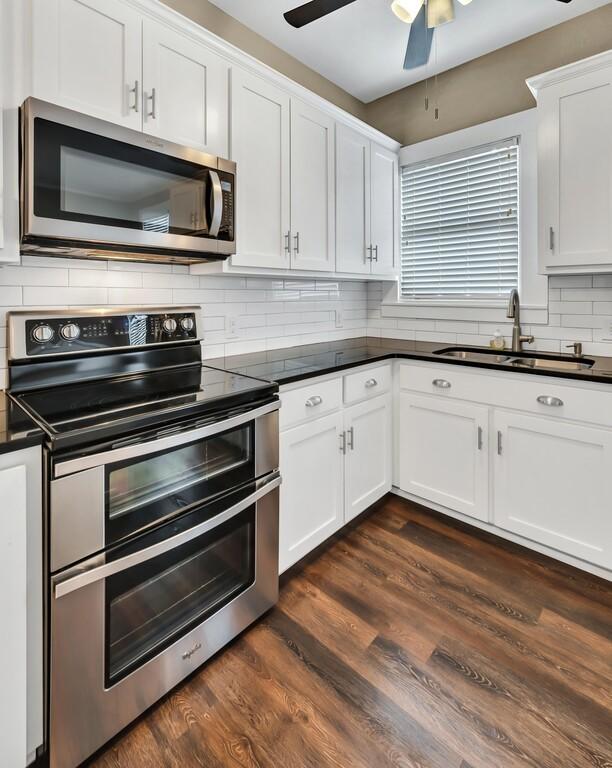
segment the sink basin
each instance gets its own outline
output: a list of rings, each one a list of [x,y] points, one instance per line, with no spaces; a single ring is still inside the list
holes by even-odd
[[[483,363],[495,364],[506,363],[511,360],[510,356],[502,352],[496,350],[481,348],[483,349],[463,347],[449,347],[438,350],[434,350],[434,354],[445,357]]]
[[[513,366],[539,369],[577,371],[589,369],[594,365],[594,361],[587,358],[565,359],[567,358],[551,358],[521,357],[519,358],[513,358],[510,363]]]
[[[501,351],[486,348],[468,347],[457,347],[445,347],[434,351],[434,354],[442,357],[458,359],[480,363],[498,364],[535,369],[576,371],[589,369],[594,365],[594,361],[588,358],[577,358],[570,356],[557,357],[553,356],[539,357],[533,356],[528,353],[520,356],[507,350]]]

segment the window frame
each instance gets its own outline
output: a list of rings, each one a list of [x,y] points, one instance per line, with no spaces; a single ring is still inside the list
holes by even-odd
[[[548,301],[548,282],[546,276],[538,273],[537,202],[537,109],[531,109],[456,131],[404,147],[400,151],[400,167],[429,161],[444,156],[466,151],[472,148],[501,141],[510,136],[518,136],[521,148],[521,158],[519,166],[519,218],[521,222],[519,234],[519,288],[522,306],[526,309],[542,310],[541,322],[546,322]],[[448,319],[449,308],[453,308],[452,318],[457,320],[475,317],[475,308],[481,309],[506,307],[506,299],[474,298],[446,299],[408,298],[401,295],[400,279],[396,283],[387,284],[383,298],[383,306],[431,308],[426,317],[434,319]],[[398,211],[402,205],[398,199]]]

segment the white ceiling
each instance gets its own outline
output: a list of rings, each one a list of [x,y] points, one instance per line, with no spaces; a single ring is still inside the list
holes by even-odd
[[[474,0],[468,7],[455,2],[456,20],[436,30],[437,46],[437,62],[435,38],[429,66],[407,71],[402,69],[409,28],[395,17],[390,8],[390,0],[359,0],[301,29],[295,29],[285,22],[282,14],[306,0],[210,0],[217,6],[270,41],[358,98],[366,102],[453,67],[598,7],[608,4],[611,0],[574,0],[568,4],[554,0]]]

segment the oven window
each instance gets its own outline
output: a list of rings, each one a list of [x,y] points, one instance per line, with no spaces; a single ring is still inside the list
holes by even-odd
[[[208,169],[198,164],[42,119],[35,119],[34,211],[36,215],[47,218],[190,236],[208,236],[208,223],[211,219],[211,189]]]
[[[106,543],[110,544],[169,518],[193,506],[209,500],[254,478],[254,427],[252,422],[238,428],[215,435],[205,440],[184,445],[169,451],[109,466],[106,471]]]
[[[255,509],[254,505],[226,523],[184,545],[106,579],[106,685],[113,685],[220,609],[255,582]]]

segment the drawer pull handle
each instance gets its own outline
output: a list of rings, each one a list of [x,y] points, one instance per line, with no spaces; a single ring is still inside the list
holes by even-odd
[[[548,395],[541,395],[537,397],[537,402],[543,405],[555,407],[560,407],[564,405],[564,402],[560,398]]]
[[[365,387],[368,388],[372,388],[376,386],[377,386],[378,382],[375,378],[370,378],[372,379],[368,379],[365,383]]]
[[[449,381],[442,379],[434,379],[432,382],[433,386],[443,389],[447,389],[451,388],[451,384]]]
[[[480,426],[478,426],[477,433],[477,444],[478,450],[482,450],[483,448],[483,428]]]
[[[321,396],[315,395],[306,400],[305,406],[309,408],[318,406],[318,405],[322,404],[323,400]]]

